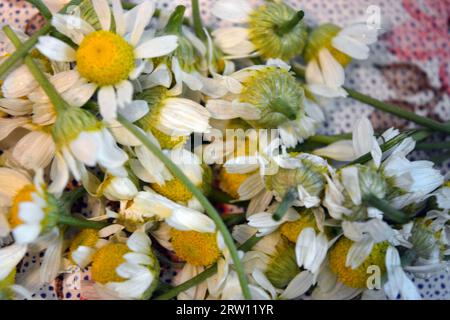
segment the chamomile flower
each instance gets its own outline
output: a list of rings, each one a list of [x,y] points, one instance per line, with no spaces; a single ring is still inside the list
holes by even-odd
[[[33,181],[26,175],[18,171],[9,168],[3,167],[0,171],[4,185],[1,186],[0,191],[5,199],[5,204],[9,209],[7,216],[8,217],[9,227],[17,244],[25,245],[36,241],[42,234],[50,232],[55,226],[55,222],[50,216],[50,212],[54,211],[56,207],[56,200],[48,191],[42,179],[42,172],[38,172],[35,176]]]
[[[136,184],[130,177],[123,177],[106,174],[104,179],[102,183],[98,187],[97,191],[97,195],[103,196],[107,198],[108,200],[113,201],[131,200],[137,195],[138,191]]]
[[[176,150],[168,151],[169,158],[176,163],[179,167],[193,183],[203,191],[203,193],[208,194],[210,189],[212,175],[209,167],[201,164],[200,161],[196,155],[184,149],[180,149]],[[197,210],[204,211],[201,205],[188,188],[177,178],[173,176],[162,183],[150,183],[151,188],[158,193],[176,202]]]
[[[405,156],[414,148],[415,142],[408,138],[402,142],[382,164],[379,168],[373,165],[354,165],[345,167],[338,171],[332,178],[328,178],[324,202],[324,206],[328,208],[330,215],[337,219],[365,219],[369,217],[381,217],[383,213],[372,207],[365,205],[364,200],[365,196],[372,195],[386,200],[397,209],[401,209],[413,204],[419,205],[428,195],[442,184],[443,178],[439,171],[433,168],[433,163],[426,161],[409,161]],[[414,210],[414,206],[409,209]]]
[[[117,242],[110,242],[101,247],[92,257],[91,277],[95,283],[94,287],[99,295],[103,299],[149,299],[157,285],[160,267],[158,261],[151,248],[151,241],[147,235],[141,231],[136,231],[127,239],[125,243]]]
[[[280,221],[276,221],[272,217],[273,212],[277,206],[273,206],[267,212],[252,214],[248,219],[248,225],[258,230],[257,236],[266,235],[278,229],[282,236],[283,236],[291,242],[295,244],[295,252],[298,265],[309,271],[313,274],[317,274],[322,263],[325,259],[328,247],[328,238],[323,223],[325,215],[322,208],[308,209],[299,214],[291,208],[283,217]]]
[[[192,100],[175,96],[170,91],[163,87],[154,87],[156,88],[145,90],[135,96],[139,99],[145,100],[148,104],[150,110],[147,114],[138,120],[137,125],[147,132],[151,132],[158,140],[163,149],[170,149],[183,144],[191,133],[204,133],[209,131],[210,127],[209,122],[210,114],[204,107]]]
[[[236,72],[228,76],[241,83],[241,87],[237,94],[230,93],[219,99],[207,99],[206,107],[210,112],[212,118],[224,120],[228,119],[241,118],[255,128],[278,129],[282,140],[286,147],[292,147],[315,133],[316,127],[324,120],[323,113],[317,105],[306,102],[303,88],[289,72],[289,66],[279,61],[270,60],[267,66],[253,66]]]
[[[50,174],[53,181],[49,188],[53,192],[61,192],[67,184],[69,177],[69,172],[71,172],[74,178],[79,181],[86,177],[86,168],[83,166],[94,166],[98,164],[108,171],[112,174],[118,176],[127,176],[126,170],[122,166],[128,159],[127,154],[117,146],[113,137],[106,127],[85,109],[70,107],[59,115],[54,125],[52,133],[57,149],[55,160],[53,162]]]
[[[365,23],[356,23],[347,27],[341,28],[332,24],[328,24],[320,25],[311,32],[305,49],[304,56],[307,63],[305,76],[308,84],[308,88],[315,94],[329,98],[336,97],[343,97],[347,96],[347,92],[341,87],[344,85],[345,78],[344,67],[350,62],[352,58],[360,60],[368,59],[369,49],[368,45],[377,41],[377,29],[371,28]]]
[[[291,243],[278,232],[274,232],[269,235],[264,236],[251,250],[245,253],[243,260],[245,270],[248,275],[251,285],[258,290],[252,290],[256,293],[255,300],[258,296],[262,299],[296,299],[308,291],[314,282],[314,277],[309,271],[303,270],[297,265],[294,245]],[[248,236],[247,226],[243,225],[237,225],[233,231],[233,236],[240,242],[244,241]]]
[[[246,179],[239,187],[238,191],[241,200],[256,199],[259,201],[274,197],[279,201],[289,193],[294,194],[293,206],[304,206],[308,208],[314,207],[319,205],[321,201],[321,196],[324,191],[327,179],[331,169],[325,160],[319,157],[305,153],[301,153],[297,155],[290,155],[285,153],[268,159],[267,166],[256,164],[256,169],[259,167],[260,171],[253,174]],[[250,163],[250,158],[240,157],[226,162],[224,166],[229,172],[243,174],[255,170],[255,168],[247,165],[242,166],[242,163]]]
[[[210,232],[190,230],[185,228],[181,229],[169,226],[167,223],[162,223],[157,230],[153,232],[159,243],[169,250],[173,251],[177,258],[185,262],[184,266],[174,279],[175,284],[180,284],[190,279],[215,263],[219,266],[217,274],[196,286],[178,295],[178,299],[190,299],[203,300],[208,295],[217,296],[224,286],[230,268],[229,264],[231,263],[227,247],[225,245],[221,234],[215,229]]]
[[[312,296],[316,299],[350,299],[359,294],[366,289],[373,290],[373,277],[371,277],[374,269],[378,270],[378,275],[387,279],[383,285],[384,292],[391,299],[396,299],[400,293],[403,299],[420,299],[417,289],[414,284],[408,277],[404,271],[400,261],[400,257],[398,251],[395,246],[391,245],[387,242],[381,242],[373,245],[367,251],[363,253],[364,257],[357,266],[352,266],[348,264],[349,259],[354,243],[346,237],[341,237],[329,251],[328,260],[328,265],[322,269],[318,279],[318,286]],[[381,284],[382,278],[377,280]]]
[[[111,121],[116,118],[118,110],[123,108],[132,101],[133,86],[130,81],[137,78],[146,65],[145,59],[163,56],[175,50],[177,46],[177,37],[172,35],[147,39],[144,29],[148,24],[155,10],[153,2],[146,0],[128,12],[124,12],[120,1],[113,1],[112,10],[106,0],[94,0],[92,4],[101,26],[101,30],[96,30],[93,25],[79,17],[59,14],[53,15],[52,24],[58,31],[72,39],[77,45],[76,50],[64,42],[51,36],[41,36],[37,45],[38,49],[51,60],[65,62],[75,62],[77,71],[81,77],[98,88],[98,99],[100,112],[106,121]],[[115,30],[111,32],[112,20],[114,16]]]
[[[238,58],[253,55],[260,55],[266,59],[271,58],[276,58],[287,60],[302,52],[306,43],[307,33],[305,25],[301,20],[303,16],[303,12],[297,12],[292,8],[285,4],[278,2],[268,3],[257,8],[252,8],[248,1],[242,0],[234,0],[230,1],[220,0],[215,3],[212,12],[216,17],[228,21],[245,25],[241,26],[219,28],[212,33],[216,44],[222,51],[231,56],[228,58]]]

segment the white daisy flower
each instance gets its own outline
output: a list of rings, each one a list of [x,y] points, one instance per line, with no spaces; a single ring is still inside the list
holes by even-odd
[[[224,120],[242,118],[254,128],[278,129],[282,140],[286,147],[292,147],[315,133],[317,126],[325,120],[320,108],[310,101],[306,101],[303,88],[289,72],[289,66],[277,60],[269,60],[267,66],[261,66],[257,65],[240,70],[228,76],[241,84],[239,91],[225,95],[220,99],[209,99],[206,103],[206,107],[214,119]]]
[[[31,75],[25,66],[21,66],[8,75],[3,84],[2,90],[6,90],[7,94],[0,101],[0,110],[12,116],[11,118],[1,118],[0,120],[2,129],[0,133],[0,139],[4,139],[18,127],[22,127],[31,131],[23,136],[11,150],[11,157],[22,166],[28,169],[32,169],[45,168],[51,161],[55,154],[55,144],[51,135],[50,127],[56,120],[56,113],[54,107],[47,96],[41,88],[27,80]],[[80,107],[85,104],[95,90],[95,87],[83,80],[75,70],[57,72],[48,79],[53,84],[55,88],[72,107]]]
[[[104,180],[98,187],[97,191],[97,195],[103,196],[107,198],[108,200],[113,201],[131,200],[137,195],[138,191],[136,183],[132,181],[129,177],[119,177],[112,175],[106,174]]]
[[[79,181],[85,179],[87,175],[85,166],[94,166],[98,164],[114,175],[123,177],[128,174],[122,165],[128,160],[127,154],[117,146],[115,141],[108,129],[104,127],[102,123],[96,120],[94,116],[84,109],[70,107],[59,115],[53,129],[53,137],[55,141],[57,150],[56,155],[51,167],[50,176],[52,180],[49,190],[54,193],[62,192],[69,179],[69,172],[71,172],[74,178]]]
[[[114,242],[107,243],[103,246],[93,255],[92,259],[91,278],[95,282],[94,287],[101,299],[140,299],[145,300],[150,298],[158,282],[159,272],[160,268],[159,263],[151,248],[151,241],[147,235],[141,231],[135,231],[126,241],[126,243]]]
[[[234,0],[230,1],[220,0],[213,5],[212,14],[221,19],[238,24],[238,26],[218,28],[212,33],[216,45],[226,54],[231,58],[240,58],[255,55],[259,55],[265,58],[279,58],[284,60],[288,60],[296,55],[301,53],[306,43],[307,33],[305,25],[301,20],[303,17],[303,12],[297,12],[292,8],[285,4],[280,2],[271,2],[257,8],[253,8],[248,1],[242,0]]]
[[[203,282],[179,294],[178,299],[183,300],[190,299],[203,300],[207,295],[212,296],[217,296],[222,290],[228,276],[230,270],[231,258],[228,250],[220,233],[215,229],[211,232],[203,232],[169,226],[167,223],[162,223],[159,228],[154,234],[158,241],[167,249],[173,251],[178,258],[186,262],[181,270],[174,279],[174,283],[178,285],[190,279],[215,263],[217,263],[218,269],[217,273]]]
[[[297,299],[307,292],[314,283],[314,277],[309,271],[303,270],[298,266],[296,261],[294,245],[281,236],[279,232],[275,232],[263,237],[250,251],[246,252],[243,258],[244,267],[249,280],[253,299],[274,299]],[[245,231],[238,226],[233,231],[233,236],[239,238],[239,243],[246,238]],[[243,232],[243,235],[238,235]]]
[[[133,86],[130,80],[136,79],[147,65],[144,59],[165,56],[177,48],[177,37],[172,35],[147,39],[144,29],[149,23],[155,9],[153,2],[149,1],[144,1],[128,12],[124,12],[120,1],[116,0],[112,1],[112,12],[107,0],[94,0],[92,4],[95,12],[98,17],[102,30],[97,30],[91,25],[79,17],[59,14],[55,14],[52,19],[52,24],[58,31],[72,39],[77,45],[76,50],[64,42],[51,36],[41,36],[36,47],[46,56],[52,60],[63,62],[76,62],[76,70],[83,79],[99,88],[98,98],[100,113],[107,122],[115,119],[119,111],[132,101]],[[115,30],[111,31],[112,16],[114,18]]]
[[[330,98],[347,96],[347,92],[342,87],[345,81],[344,67],[350,62],[352,58],[360,60],[368,59],[369,53],[369,45],[377,41],[377,29],[368,27],[366,22],[358,23],[342,28],[332,24],[324,24],[314,29],[309,36],[308,42],[304,53],[307,64],[305,75],[309,90],[317,95]]]

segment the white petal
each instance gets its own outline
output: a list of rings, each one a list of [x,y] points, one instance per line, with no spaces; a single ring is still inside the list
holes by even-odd
[[[122,5],[120,0],[112,0],[112,9],[114,18],[116,33],[121,36],[125,35],[126,27],[126,23],[125,16],[123,10]]]
[[[359,183],[358,168],[354,166],[350,166],[352,167],[346,167],[341,170],[342,183],[345,188],[349,194],[351,198],[353,203],[356,205],[360,205],[362,200],[362,197],[360,188]]]
[[[112,86],[101,87],[98,93],[98,99],[100,110],[102,116],[105,121],[109,122],[117,118],[117,104],[115,91]]]
[[[354,154],[353,142],[350,140],[340,140],[325,147],[314,150],[313,153],[320,156],[329,158],[340,161],[352,161],[357,158]]]
[[[123,108],[119,109],[119,113],[126,118],[129,122],[134,122],[140,119],[148,113],[149,109],[148,104],[146,101],[142,100],[135,100],[130,103],[126,104]]]
[[[119,108],[123,108],[126,105],[131,103],[133,94],[133,88],[132,83],[127,80],[123,81],[117,85],[115,87],[117,91],[117,104]]]
[[[64,42],[60,40],[50,36],[40,36],[36,47],[39,51],[50,59],[60,62],[71,62],[76,60],[76,54],[75,50]]]
[[[86,104],[94,94],[98,86],[93,83],[85,83],[80,85],[76,85],[72,88],[69,89],[62,94],[63,99],[70,105],[74,107],[80,107]]]
[[[153,15],[155,8],[153,1],[145,1],[137,6],[137,14],[134,21],[134,25],[133,29],[131,33],[130,42],[133,46],[137,45],[137,44],[141,38],[143,32],[145,27],[149,24],[150,20]]]
[[[16,117],[14,118],[0,118],[0,141],[4,139],[17,128],[29,123],[29,119],[28,119],[24,117]]]
[[[177,36],[172,35],[163,36],[154,38],[139,45],[135,50],[136,58],[153,58],[163,56],[168,54],[174,51],[178,46],[178,40]]]
[[[143,232],[139,231],[135,231],[128,239],[127,242],[127,246],[132,250],[135,252],[147,254],[150,252],[151,242],[150,238]]]
[[[111,13],[109,5],[107,1],[108,0],[92,0],[92,4],[94,8],[96,14],[99,19],[100,25],[101,25],[103,30],[108,31],[110,30],[111,24]]]
[[[215,3],[212,9],[212,13],[217,17],[221,18],[221,19],[233,22],[247,22],[248,16],[251,12],[252,8],[248,2],[244,0],[220,0]]]
[[[54,155],[55,150],[55,146],[53,139],[51,135],[40,131],[33,131],[24,136],[23,138],[18,141],[13,150],[13,157],[23,166],[28,169],[32,169],[45,168],[49,164],[52,159]]]
[[[344,70],[342,66],[331,54],[327,49],[321,49],[318,54],[319,56],[319,61],[320,65],[326,85],[330,87],[335,88],[341,87],[344,83],[345,79],[345,75]]]
[[[366,60],[369,56],[369,47],[365,44],[358,41],[348,36],[339,35],[333,38],[332,43],[333,47],[342,52],[353,58],[361,60]]]
[[[95,166],[97,159],[97,153],[101,143],[97,133],[94,133],[82,131],[75,140],[71,141],[70,148],[75,158],[85,164],[89,166]]]
[[[0,248],[0,281],[7,277],[10,273],[17,265],[22,259],[27,251],[27,247],[23,245],[13,244],[6,247]]]
[[[21,65],[10,73],[6,78],[3,83],[1,88],[2,94],[5,98],[19,98],[23,97],[27,95],[35,89],[38,85],[37,81],[36,81],[26,65]]]
[[[296,276],[290,282],[285,290],[280,297],[282,299],[293,299],[297,298],[307,292],[312,285],[314,277],[309,271],[302,271]]]
[[[239,116],[234,110],[232,106],[232,103],[226,100],[213,99],[209,99],[206,103],[206,109],[211,113],[211,117],[217,119],[224,120],[238,118]]]

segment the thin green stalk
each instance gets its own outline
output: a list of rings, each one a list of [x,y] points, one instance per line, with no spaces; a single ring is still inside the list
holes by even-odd
[[[353,89],[348,88],[344,87],[350,97],[358,101],[362,102],[371,106],[379,110],[392,114],[420,125],[427,128],[437,131],[446,132],[444,133],[450,134],[450,124],[446,123],[440,123],[426,117],[420,116],[413,112],[404,109],[398,106],[393,104],[380,101],[367,95],[361,93]],[[292,69],[300,78],[305,78],[305,67],[295,62],[292,65]]]
[[[417,144],[415,149],[418,150],[432,150],[439,149],[441,150],[446,149],[450,149],[450,141],[444,141],[446,142],[432,143],[423,143]]]
[[[389,220],[395,223],[403,224],[409,221],[410,219],[406,214],[399,210],[394,208],[390,204],[383,200],[373,195],[367,195],[363,197],[366,204],[378,209],[383,212],[385,217]]]
[[[81,218],[76,217],[68,214],[61,214],[56,217],[56,218],[59,224],[67,225],[79,228],[100,229],[101,229],[109,225],[107,222],[93,221]]]
[[[27,0],[25,1],[36,7],[41,14],[47,21],[51,19],[52,15],[52,14],[45,4],[40,0]]]
[[[155,300],[168,300],[175,297],[180,293],[185,291],[201,283],[210,277],[214,275],[218,271],[216,263],[196,276],[181,284],[175,287],[155,298]],[[250,238],[239,247],[239,250],[246,252],[250,250],[258,241],[262,239],[261,237],[253,236]]]
[[[346,90],[350,97],[354,99],[372,106],[380,110],[397,116],[401,118],[406,119],[427,128],[437,131],[446,132],[444,133],[450,134],[450,125],[437,122],[429,118],[418,115],[414,112],[408,111],[398,106],[393,104],[380,101],[369,96],[361,93],[355,90],[348,88],[343,88]]]
[[[287,21],[276,28],[276,33],[280,36],[284,35],[284,34],[288,33],[302,20],[304,16],[304,12],[301,10],[297,12],[296,13],[291,20]]]
[[[203,25],[201,17],[200,8],[198,0],[191,0],[191,7],[192,13],[193,25],[194,31],[197,37],[203,40],[207,39],[206,38],[203,27]]]
[[[345,134],[333,135],[329,136],[323,135],[315,135],[308,138],[307,141],[319,143],[328,145],[338,141],[343,140],[352,139],[352,135],[351,133],[347,133]]]
[[[298,195],[298,191],[294,188],[290,188],[286,193],[283,198],[281,202],[274,213],[273,212],[272,218],[276,221],[280,221],[285,214],[286,214],[288,210],[292,205],[292,204],[296,199]]]
[[[30,72],[49,98],[58,113],[64,111],[67,105],[67,104],[59,94],[53,85],[49,81],[45,75],[40,69],[36,63],[31,56],[24,56],[24,62]],[[20,47],[22,43],[10,26],[6,25],[8,26],[3,27],[3,31],[16,48]]]
[[[425,139],[431,135],[431,132],[427,130],[409,130],[411,131],[401,133],[392,139],[380,145],[380,148],[383,153],[393,148],[399,144],[405,139],[409,137],[413,138],[416,141],[421,141]],[[365,163],[371,160],[373,156],[369,153],[366,153],[357,159],[349,163],[348,165],[359,164]]]
[[[179,169],[177,165],[170,160],[162,151],[151,142],[146,135],[130,122],[119,114],[118,121],[131,133],[150,151],[161,161],[164,163],[171,173],[179,179],[193,194],[198,200],[207,213],[215,223],[218,229],[221,233],[228,248],[232,259],[233,260],[243,293],[245,299],[251,299],[251,295],[249,290],[248,283],[243,267],[242,263],[239,258],[237,250],[232,237],[217,211],[203,194],[201,190],[197,188],[183,172]]]
[[[0,78],[4,76],[16,63],[32,49],[37,42],[39,37],[48,33],[52,28],[51,23],[47,22],[44,26],[35,33],[26,41],[0,65]],[[60,13],[65,13],[68,7],[79,4],[83,0],[71,0],[68,4],[64,6]]]

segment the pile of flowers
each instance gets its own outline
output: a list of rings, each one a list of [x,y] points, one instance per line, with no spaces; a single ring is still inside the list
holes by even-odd
[[[378,27],[363,21],[344,26],[329,24],[314,26],[304,24],[304,13],[276,0],[254,8],[243,0],[217,0],[211,12],[217,17],[234,23],[232,27],[210,30],[202,25],[197,1],[192,1],[192,18],[185,16],[185,6],[177,6],[173,12],[158,11],[151,0],[134,5],[116,0],[73,0],[58,12],[51,12],[40,0],[33,1],[48,23],[31,37],[4,25],[1,36],[9,52],[1,58],[0,138],[6,146],[0,159],[0,298],[8,299],[34,299],[36,289],[73,270],[89,270],[91,280],[83,282],[86,299],[304,299],[347,299],[358,298],[421,299],[410,275],[424,277],[449,267],[450,184],[431,161],[411,161],[407,157],[420,142],[436,131],[450,134],[450,126],[414,114],[345,87],[345,68],[353,59],[362,60],[369,57],[369,46],[377,40]],[[419,124],[418,128],[401,132],[394,128],[377,133],[365,117],[357,121],[351,133],[335,136],[317,135],[326,119],[322,108],[334,98],[350,97]],[[44,252],[41,265],[18,276],[23,257],[29,252]],[[180,269],[170,286],[163,281],[165,267]],[[218,213],[216,208],[242,208],[238,213]],[[89,214],[81,215],[80,203],[89,203]]]

